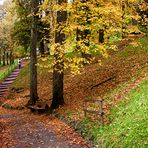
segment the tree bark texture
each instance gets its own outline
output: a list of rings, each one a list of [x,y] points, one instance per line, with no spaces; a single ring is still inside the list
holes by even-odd
[[[6,64],[5,61],[6,57],[5,59],[6,53],[4,48],[3,51],[3,66],[7,65]]]
[[[34,15],[32,17],[32,22],[31,37],[31,43],[30,58],[30,99],[28,103],[30,105],[34,105],[38,99],[37,86],[37,66],[36,68],[37,60],[37,55],[36,51],[37,45],[37,17],[36,15],[38,11],[38,0],[32,0],[32,10]]]
[[[44,41],[42,40],[41,39],[40,44],[39,50],[42,57],[43,57],[45,53],[44,48]]]
[[[99,43],[104,43],[104,31],[105,30],[101,29],[99,31]]]
[[[7,51],[6,56],[6,60],[8,66],[9,64],[9,53]]]
[[[51,110],[58,108],[59,106],[64,104],[63,89],[64,70],[64,66],[63,57],[58,55],[61,55],[61,51],[60,51],[57,46],[56,51],[54,55],[55,60],[56,64],[54,65],[53,76],[53,99],[51,105]],[[57,12],[57,28],[55,34],[55,43],[60,43],[60,45],[62,45],[66,38],[66,36],[62,31],[61,33],[62,29],[60,30],[59,31],[59,27],[61,27],[61,22],[62,24],[62,26],[66,23],[67,19],[67,11],[63,11],[61,10]],[[58,0],[58,4],[60,5],[64,3],[67,3],[67,0]]]
[[[2,63],[2,53],[0,48],[0,66]]]

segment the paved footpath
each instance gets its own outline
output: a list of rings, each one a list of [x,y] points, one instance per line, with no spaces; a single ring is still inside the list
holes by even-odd
[[[38,115],[32,114],[29,110],[25,109],[20,111],[16,110],[10,110],[0,107],[0,148],[89,148],[88,144],[81,138],[72,128],[60,121],[56,118],[49,115]],[[16,68],[12,73],[0,86],[0,96],[2,99],[5,95],[5,94],[14,80],[15,80],[18,75],[20,71],[20,69]]]
[[[9,110],[2,108],[0,108],[0,148],[89,148],[88,144],[76,133],[75,132],[72,128],[60,121],[54,117],[42,115],[36,115],[31,113],[27,110],[19,111],[13,110]]]
[[[0,85],[0,95],[1,99],[3,96],[4,98],[9,88],[13,82],[17,77],[19,74],[20,70],[18,67],[3,81]],[[22,67],[26,64],[26,60],[22,60],[21,64],[22,66]]]

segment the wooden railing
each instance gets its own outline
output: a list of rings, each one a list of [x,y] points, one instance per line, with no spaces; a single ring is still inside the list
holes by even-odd
[[[86,100],[85,99],[83,108],[85,117],[87,117],[87,113],[97,115],[95,116],[100,116],[100,121],[102,125],[104,124],[104,120],[103,115],[104,117],[103,106],[103,99],[97,99],[95,100]],[[98,104],[99,105],[97,110],[89,109],[88,108],[90,104],[94,104],[97,105]]]

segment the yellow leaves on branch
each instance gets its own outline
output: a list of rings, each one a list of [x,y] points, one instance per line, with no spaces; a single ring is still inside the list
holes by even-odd
[[[106,50],[108,47],[108,41],[107,39],[117,33],[121,33],[121,31],[127,32],[129,33],[138,28],[135,28],[128,30],[128,26],[125,30],[122,27],[123,24],[128,24],[133,18],[137,21],[140,17],[137,14],[135,10],[135,4],[139,2],[138,0],[99,0],[92,0],[88,1],[78,0],[74,0],[73,3],[64,3],[61,5],[59,5],[54,1],[45,0],[43,4],[40,7],[40,12],[44,11],[49,13],[41,19],[42,21],[49,24],[49,30],[52,30],[52,42],[49,38],[51,44],[50,47],[51,54],[57,56],[56,59],[51,59],[49,67],[53,67],[53,65],[57,63],[64,62],[64,68],[66,69],[70,68],[73,74],[78,74],[83,66],[82,62],[83,63],[89,63],[91,62],[82,57],[82,53],[87,54],[96,53],[100,53],[106,58],[109,56]],[[61,44],[54,44],[54,33],[55,31],[66,34],[66,41]],[[67,11],[68,17],[67,22],[59,23],[57,25],[56,21],[57,11]],[[105,39],[104,44],[98,44],[95,39],[98,38],[98,34],[100,29],[104,31],[104,37]],[[85,37],[81,37],[81,34],[77,33],[78,29],[83,34],[86,30],[90,30],[90,34]],[[48,60],[48,58],[43,60],[44,64]],[[122,8],[123,4],[125,7],[124,11]],[[109,47],[112,48],[116,50],[116,47]],[[91,44],[89,47],[87,43]],[[91,60],[94,60],[93,56]],[[79,40],[76,39],[79,38]]]

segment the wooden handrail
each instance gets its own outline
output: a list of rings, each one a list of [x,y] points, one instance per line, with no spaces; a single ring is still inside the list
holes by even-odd
[[[103,107],[103,101],[105,100],[101,99],[96,99],[94,100],[86,100],[85,99],[84,104],[83,108],[85,109],[83,109],[85,117],[87,116],[87,113],[95,114],[96,115],[100,115],[101,119],[101,123],[103,126],[104,122],[103,117],[104,116]],[[87,107],[87,103],[96,103],[94,102],[99,102],[99,104],[100,108],[99,106],[100,109],[96,111],[94,110],[87,109],[88,105]]]

